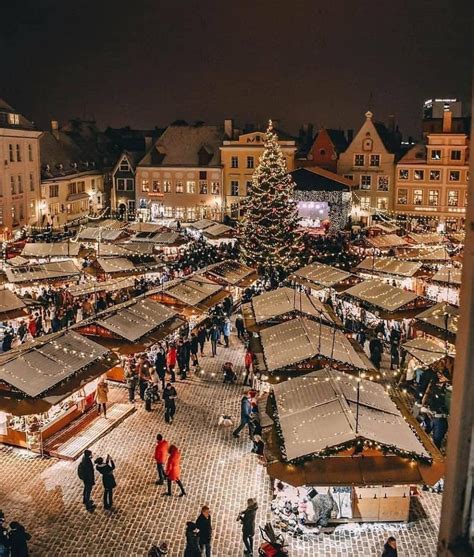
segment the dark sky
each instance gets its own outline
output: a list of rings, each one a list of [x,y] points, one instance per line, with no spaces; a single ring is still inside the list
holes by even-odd
[[[147,127],[166,124],[177,118],[219,123],[228,116],[239,122],[264,122],[270,117],[280,119],[284,128],[295,132],[303,121],[330,127],[359,127],[371,95],[373,112],[381,121],[394,112],[404,134],[418,134],[422,100],[434,96],[456,96],[469,100],[471,77],[471,56],[469,3],[444,0],[332,0],[168,0],[4,0],[0,9],[0,48],[2,63],[0,74],[0,95],[43,127],[52,119],[63,121],[76,116],[93,115],[100,125]]]

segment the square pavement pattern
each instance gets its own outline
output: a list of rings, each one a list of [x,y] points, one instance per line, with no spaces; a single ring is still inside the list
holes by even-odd
[[[239,511],[245,508],[247,497],[255,497],[259,505],[257,525],[270,519],[271,486],[264,467],[257,463],[245,429],[238,440],[231,437],[232,428],[224,429],[217,424],[220,415],[229,414],[238,419],[243,385],[223,385],[220,372],[223,361],[230,360],[242,373],[243,349],[234,336],[230,348],[219,347],[217,358],[204,357],[201,361],[204,373],[175,384],[178,392],[177,412],[173,425],[165,424],[162,403],[155,404],[152,412],[146,412],[141,401],[137,400],[137,411],[91,447],[94,458],[108,453],[115,459],[117,487],[114,494],[114,511],[103,511],[101,479],[97,477],[93,495],[98,508],[90,515],[82,504],[82,485],[77,476],[77,462],[42,459],[21,450],[0,446],[0,506],[8,521],[17,520],[23,523],[32,536],[30,547],[32,557],[63,557],[104,556],[117,557],[146,556],[148,549],[162,539],[170,544],[169,557],[181,557],[184,553],[184,529],[187,520],[195,520],[203,504],[209,505],[213,516],[213,557],[239,557],[243,555],[240,525],[236,520]],[[435,552],[441,502],[441,495],[424,492],[412,506],[412,522],[404,524],[351,525],[337,528],[333,533],[303,538],[287,538],[291,557],[336,556],[368,557],[381,555],[384,540],[391,534],[398,538],[399,556],[432,557]],[[179,499],[176,485],[172,498],[162,497],[163,487],[155,485],[156,474],[153,456],[155,437],[158,431],[182,450],[182,479],[188,495]],[[115,400],[127,401],[126,389],[116,386],[111,389]]]

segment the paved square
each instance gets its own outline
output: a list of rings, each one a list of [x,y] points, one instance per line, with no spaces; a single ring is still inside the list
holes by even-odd
[[[186,521],[197,517],[202,504],[207,503],[212,510],[214,526],[213,557],[240,557],[243,553],[236,515],[244,508],[247,497],[256,497],[259,504],[257,522],[261,524],[270,517],[271,487],[265,470],[250,452],[251,445],[244,431],[239,439],[232,438],[231,431],[218,426],[218,416],[226,412],[238,418],[242,385],[223,385],[219,371],[223,361],[231,360],[241,372],[244,352],[237,340],[233,337],[231,349],[219,347],[218,358],[202,358],[204,374],[177,384],[178,398],[176,419],[172,425],[165,424],[162,404],[155,405],[152,413],[145,412],[142,402],[137,403],[137,411],[92,447],[94,456],[110,453],[116,463],[115,511],[106,513],[101,506],[102,487],[99,480],[92,495],[98,507],[93,514],[86,513],[81,501],[82,487],[76,472],[77,464],[32,456],[25,451],[4,447],[0,448],[0,507],[5,513],[7,521],[20,520],[32,535],[31,556],[57,557],[110,556],[116,557],[145,556],[152,543],[165,539],[170,545],[170,557],[181,557],[184,552],[184,530]],[[366,525],[338,528],[333,534],[301,539],[288,539],[291,557],[333,556],[379,556],[387,535],[396,535],[400,556],[421,557],[434,557],[441,501],[439,494],[423,493],[413,506],[413,520],[410,524]],[[188,494],[186,498],[177,498],[177,488],[172,498],[162,497],[163,488],[155,485],[155,469],[153,455],[155,435],[159,432],[182,450],[182,480]],[[113,387],[114,398],[126,401],[126,390],[120,387]]]

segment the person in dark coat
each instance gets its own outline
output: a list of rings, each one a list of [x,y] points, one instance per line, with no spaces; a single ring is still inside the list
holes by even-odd
[[[113,472],[115,469],[115,465],[113,461],[109,455],[108,454],[105,463],[102,457],[95,459],[96,469],[102,476],[104,491],[103,499],[104,505],[104,509],[111,509],[113,505],[113,491],[117,484],[116,483],[115,478]]]
[[[23,525],[17,522],[11,522],[10,525],[9,539],[10,551],[10,557],[28,557],[29,553],[27,543],[31,538],[30,534],[27,533]]]
[[[241,418],[239,426],[234,430],[233,435],[234,437],[238,437],[243,428],[247,425],[249,428],[249,434],[251,433],[250,424],[250,417],[252,409],[250,399],[248,395],[244,395],[241,400]]]
[[[156,372],[158,376],[161,381],[163,391],[165,388],[166,366],[166,352],[163,346],[161,344],[157,351],[155,359],[155,366]]]
[[[394,537],[390,536],[384,546],[384,551],[383,549],[382,557],[396,557],[398,556],[396,540]]]
[[[198,329],[197,333],[197,337],[200,349],[200,355],[203,356],[204,354],[204,346],[207,339],[207,333],[205,325],[201,325]]]
[[[191,356],[192,364],[194,367],[198,366],[199,362],[198,358],[199,346],[199,341],[197,336],[195,332],[191,332],[190,343],[190,352]]]
[[[195,523],[188,521],[186,524],[186,533],[185,531],[186,539],[186,545],[184,555],[184,557],[201,557],[201,552],[199,546],[198,540],[198,536],[199,532]]]
[[[255,499],[249,498],[247,502],[247,508],[239,514],[238,519],[236,519],[242,523],[242,536],[246,555],[253,555],[253,541],[255,534],[255,526],[256,514],[258,507],[257,503]]]
[[[172,424],[173,420],[176,410],[176,403],[175,401],[177,397],[177,390],[173,387],[171,383],[167,383],[167,384],[163,392],[163,397],[165,409],[165,422]]]
[[[199,530],[199,535],[198,533],[200,551],[203,552],[205,549],[205,557],[211,557],[211,549],[212,527],[210,510],[208,506],[203,506],[200,514],[196,521],[196,525]]]
[[[381,337],[383,338],[380,332],[377,337],[373,337],[370,341],[369,346],[370,354],[370,358],[376,369],[379,370],[380,368],[382,356],[383,349]]]
[[[88,511],[92,511],[95,506],[91,498],[91,494],[93,487],[95,484],[95,477],[94,468],[92,460],[92,452],[89,450],[85,450],[83,456],[83,457],[78,466],[78,475],[83,483],[83,503]]]
[[[237,331],[237,335],[239,339],[243,340],[245,337],[245,326],[244,321],[242,315],[239,314],[236,318],[235,322],[235,326]]]

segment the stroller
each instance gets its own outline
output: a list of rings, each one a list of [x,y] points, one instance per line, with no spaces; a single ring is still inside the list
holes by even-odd
[[[288,552],[285,546],[284,540],[282,535],[276,535],[272,526],[270,523],[266,523],[264,528],[260,527],[261,535],[264,541],[259,547],[258,554],[263,557],[288,557]]]
[[[157,384],[150,383],[147,387],[144,393],[145,407],[146,411],[152,411],[152,403],[159,402],[160,398],[159,390]]]

